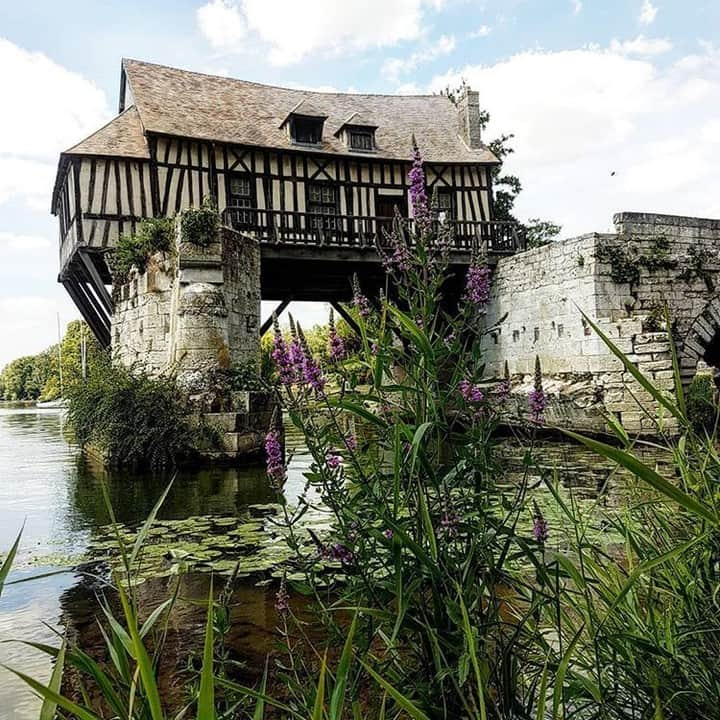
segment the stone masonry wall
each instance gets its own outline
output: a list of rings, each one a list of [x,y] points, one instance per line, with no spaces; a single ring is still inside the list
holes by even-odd
[[[485,342],[488,374],[501,378],[505,361],[512,376],[520,414],[527,413],[525,395],[531,389],[535,355],[541,359],[545,388],[552,398],[547,420],[557,424],[594,431],[606,430],[603,413],[614,412],[630,432],[653,432],[653,399],[639,387],[582,317],[582,309],[659,388],[673,390],[673,374],[668,340],[662,326],[662,307],[667,303],[678,345],[685,380],[690,379],[710,339],[720,327],[720,305],[712,283],[720,253],[720,221],[622,212],[614,217],[617,234],[592,234],[557,242],[500,261],[496,269],[485,326],[492,329]],[[625,260],[639,271],[630,281],[620,281]],[[707,337],[702,346],[695,336],[700,331]],[[702,320],[706,314],[719,320]],[[651,408],[650,416],[642,408]]]

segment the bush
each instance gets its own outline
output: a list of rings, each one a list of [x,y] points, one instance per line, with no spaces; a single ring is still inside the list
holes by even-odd
[[[135,234],[128,234],[121,236],[111,256],[110,263],[116,282],[124,282],[130,270],[134,266],[141,272],[145,271],[148,259],[156,252],[168,252],[172,249],[173,241],[174,220],[170,218],[150,218],[142,221],[139,225]]]
[[[706,431],[711,435],[714,430],[717,415],[716,392],[713,378],[708,374],[698,374],[693,378],[687,392],[686,403],[688,417],[696,432]]]
[[[220,225],[220,215],[214,201],[210,198],[206,198],[200,208],[191,208],[184,211],[181,216],[181,230],[182,240],[193,244],[199,247],[206,247],[216,240]]]
[[[175,465],[200,451],[215,448],[218,443],[217,431],[202,423],[194,423],[191,417],[191,408],[172,377],[155,378],[143,371],[126,367],[106,360],[92,368],[85,383],[79,382],[68,389],[68,421],[80,446],[91,444],[105,452],[111,464],[141,466],[156,468]]]

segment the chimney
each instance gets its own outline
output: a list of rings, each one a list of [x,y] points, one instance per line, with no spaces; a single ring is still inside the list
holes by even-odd
[[[479,93],[465,86],[457,102],[458,124],[458,134],[469,148],[478,148],[482,147],[481,134],[480,112],[479,99]]]

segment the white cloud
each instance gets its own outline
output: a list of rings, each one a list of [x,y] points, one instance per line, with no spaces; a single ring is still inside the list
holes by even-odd
[[[196,10],[197,21],[200,31],[213,47],[219,50],[238,50],[238,45],[245,38],[247,31],[245,20],[236,6],[227,0],[212,0]]]
[[[578,15],[582,10],[583,9],[583,5],[582,0],[572,0],[572,5],[573,13],[574,15]]]
[[[415,70],[419,65],[433,61],[440,57],[447,55],[453,52],[456,46],[456,41],[454,36],[450,35],[442,35],[437,41],[420,51],[416,51],[406,58],[389,58],[384,62],[381,70],[382,74],[391,80],[396,80],[400,75],[409,73]]]
[[[469,35],[470,38],[475,39],[485,37],[489,35],[491,31],[490,26],[484,24],[479,26],[476,30],[471,32]]]
[[[49,209],[55,166],[59,153],[94,131],[106,121],[110,113],[104,93],[96,86],[81,76],[59,65],[42,53],[28,51],[0,37],[0,92],[5,110],[0,113],[0,203],[19,198],[36,208]]]
[[[211,0],[197,10],[197,22],[202,33],[216,49],[227,51],[241,50],[246,29],[269,46],[268,60],[275,65],[289,65],[315,53],[324,56],[376,47],[388,47],[404,41],[418,38],[422,33],[425,14],[428,9],[438,11],[444,3],[440,0],[351,0],[342,3],[335,0],[315,0],[310,7],[305,3],[282,0]]]
[[[717,169],[720,165],[720,138],[718,122],[720,115],[720,51],[706,45],[699,52],[672,63],[655,64],[653,57],[630,55],[617,49],[588,48],[555,52],[524,52],[491,66],[470,65],[434,78],[427,91],[457,86],[462,78],[480,92],[481,104],[491,112],[492,122],[486,136],[513,131],[515,154],[508,160],[508,168],[519,175],[525,188],[517,203],[520,217],[547,217],[563,223],[566,233],[610,230],[612,213],[622,210],[639,210],[720,217],[720,194],[717,190]]]
[[[0,248],[7,248],[13,251],[30,251],[30,252],[46,250],[51,247],[52,243],[48,238],[42,236],[28,235],[20,235],[7,232],[0,232]]]
[[[653,23],[658,12],[658,8],[649,0],[643,0],[638,19],[641,24],[649,25]]]
[[[644,56],[649,56],[662,54],[672,50],[673,46],[672,42],[665,38],[648,38],[641,34],[632,40],[620,41],[615,39],[611,41],[610,50],[622,54]]]

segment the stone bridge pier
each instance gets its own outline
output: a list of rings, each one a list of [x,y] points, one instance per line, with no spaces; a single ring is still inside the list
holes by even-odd
[[[654,433],[656,409],[649,394],[638,386],[583,318],[582,311],[600,327],[656,386],[671,392],[674,386],[670,349],[663,316],[667,307],[678,352],[683,382],[686,386],[697,371],[720,366],[720,220],[622,211],[614,216],[615,234],[593,233],[571,238],[498,261],[485,326],[499,325],[484,340],[489,373],[500,378],[507,361],[520,413],[526,413],[525,394],[531,388],[535,356],[541,359],[545,388],[552,399],[547,421],[574,428],[600,432],[606,430],[605,413],[616,415],[630,433]]]

